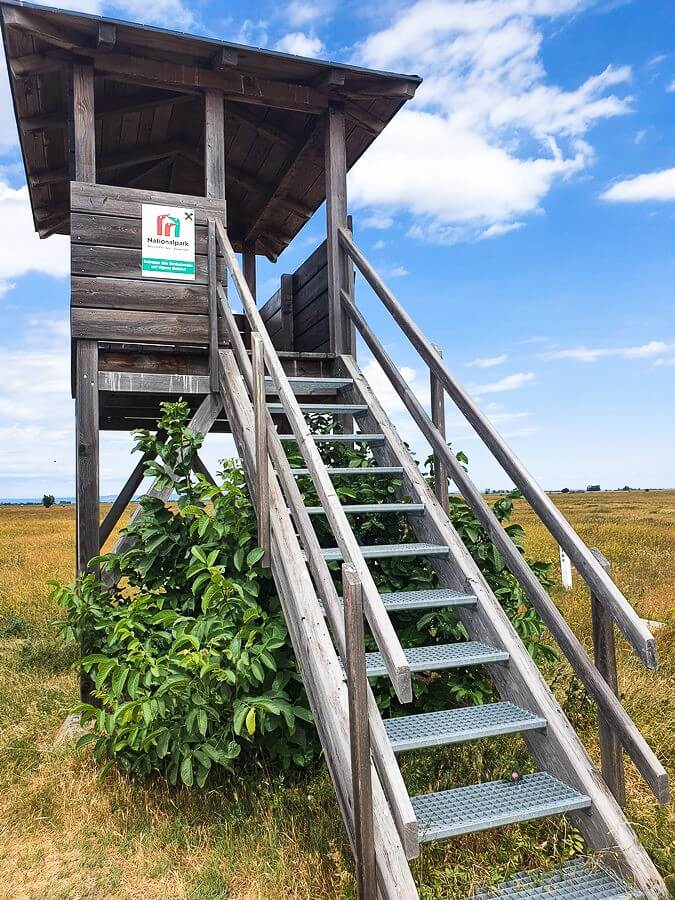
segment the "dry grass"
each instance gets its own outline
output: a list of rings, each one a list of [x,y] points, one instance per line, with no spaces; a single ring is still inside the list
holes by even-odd
[[[205,792],[173,791],[160,782],[142,785],[113,774],[101,784],[86,753],[77,755],[69,745],[54,748],[54,736],[77,695],[72,650],[61,647],[46,584],[48,578],[67,580],[72,576],[73,507],[35,508],[0,508],[0,898],[39,900],[125,898],[170,898],[254,900],[272,898],[337,898],[353,896],[351,867],[331,786],[325,775],[290,783],[264,773]],[[675,612],[673,606],[675,547],[675,493],[650,493],[555,496],[589,545],[600,547],[614,564],[614,576],[643,616],[668,623],[658,634],[661,670],[649,674],[621,644],[621,684],[627,709],[664,762],[675,772],[674,733]],[[518,868],[543,864],[555,854],[572,854],[578,841],[575,833],[563,822],[543,822],[465,838],[425,849],[414,869],[424,898],[465,898],[474,884]],[[409,784],[449,786],[503,772],[505,764],[527,764],[521,742],[511,739],[430,756],[420,754],[405,762]],[[633,767],[628,767],[629,815],[664,873],[673,873],[674,812],[657,808]],[[555,596],[582,640],[589,635],[588,600],[579,583],[570,594],[557,589]],[[591,749],[594,743],[593,713],[574,692],[567,701],[567,673],[558,665],[558,689]],[[524,507],[518,515],[527,528],[530,554],[553,560],[557,549]]]

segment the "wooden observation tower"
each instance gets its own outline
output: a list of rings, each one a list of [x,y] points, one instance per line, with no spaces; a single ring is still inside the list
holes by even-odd
[[[99,510],[99,431],[154,427],[162,400],[183,396],[191,405],[195,432],[232,430],[258,516],[260,542],[266,551],[348,834],[356,855],[360,897],[399,900],[418,897],[408,863],[422,843],[550,815],[567,814],[582,832],[595,865],[580,862],[532,882],[520,879],[489,896],[557,899],[667,897],[665,885],[624,815],[623,751],[628,753],[660,803],[669,797],[666,773],[617,699],[613,627],[618,627],[645,666],[656,667],[655,640],[597,558],[567,523],[461,386],[355,243],[347,215],[346,173],[407,100],[413,97],[421,78],[371,71],[6,0],[0,10],[12,94],[36,231],[42,236],[70,234],[72,373],[77,435],[77,569],[86,570],[142,481],[146,460],[140,460],[103,522]],[[589,656],[445,442],[445,398],[452,400],[570,558],[592,593],[596,660]],[[601,771],[597,770],[492,591],[448,518],[448,477],[461,493],[598,707]],[[514,783],[488,782],[410,797],[398,767],[396,753],[516,733],[526,741],[536,770]],[[478,666],[492,682],[500,702],[474,706],[382,720],[366,678],[388,676],[401,703],[413,702],[412,674]],[[429,368],[432,403],[429,413],[408,386],[358,305],[353,287],[356,267]],[[381,367],[435,455],[435,485],[428,485],[355,360],[356,332]],[[256,256],[274,261],[325,200],[327,237],[294,272],[282,274],[274,296],[256,301]],[[469,637],[465,642],[403,648],[395,630],[399,612],[453,608]],[[436,589],[378,594],[367,561],[394,557],[426,559],[438,578]],[[411,540],[399,545],[360,546],[349,522],[368,514],[405,516]],[[335,478],[396,478],[395,503],[341,506]],[[344,470],[325,465],[320,450],[324,440],[364,444],[372,450],[369,466]],[[335,435],[311,435],[305,416],[319,412],[334,416],[340,427]],[[327,517],[336,547],[321,548],[311,523],[318,514]],[[295,480],[310,476],[322,505],[306,507]],[[291,469],[282,446],[295,441],[307,467]],[[379,649],[363,655],[363,615]],[[340,598],[327,563],[344,561]],[[233,291],[240,297],[243,315],[231,309]]]

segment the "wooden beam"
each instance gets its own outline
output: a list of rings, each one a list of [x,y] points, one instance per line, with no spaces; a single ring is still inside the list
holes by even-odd
[[[112,50],[116,44],[117,40],[117,28],[115,24],[101,21],[99,24],[97,39],[97,49],[107,51]]]
[[[152,89],[148,89],[135,94],[120,98],[103,99],[96,104],[95,119],[103,119],[107,117],[141,111],[150,108],[159,108],[166,105],[172,105],[188,102],[192,102],[196,99],[192,95]],[[20,126],[23,131],[32,131],[50,128],[65,127],[65,113],[62,109],[53,112],[20,118]]]
[[[327,106],[327,98],[312,87],[278,81],[263,79],[226,70],[216,71],[198,66],[117,53],[107,53],[80,47],[80,53],[93,56],[97,73],[140,84],[173,86],[192,93],[210,89],[222,91],[226,99],[245,103],[286,109],[319,115]]]
[[[255,129],[257,133],[277,143],[281,143],[285,146],[290,147],[294,146],[297,141],[297,137],[278,126],[266,121],[260,121],[248,112],[240,105],[228,103],[226,107],[226,118],[232,118],[245,124]]]
[[[346,179],[347,167],[344,111],[340,105],[331,105],[325,118],[325,139],[324,143],[325,163],[328,281],[329,329],[331,352],[338,354],[349,352],[348,340],[349,328],[342,309],[341,291],[345,290],[350,294],[351,286],[347,279],[346,256],[340,244],[339,229],[347,227],[347,184]]]
[[[281,349],[292,351],[294,348],[294,311],[293,276],[289,274],[281,275],[280,293],[281,325],[282,336]]]
[[[341,96],[357,98],[395,98],[410,99],[414,96],[419,84],[407,79],[378,79],[365,77],[352,79],[345,85],[344,90],[339,91]]]
[[[432,422],[445,439],[446,436],[445,397],[445,393],[434,372],[430,370],[430,394]],[[448,472],[444,462],[438,454],[433,452],[434,472],[434,491],[439,503],[444,511],[448,512]],[[434,348],[441,358],[443,354],[441,346],[434,344]]]
[[[343,87],[345,83],[345,71],[338,68],[330,68],[319,76],[314,83],[317,88],[336,88]]]
[[[265,235],[262,221],[269,207],[277,202],[285,204],[284,192],[291,186],[297,171],[306,164],[305,156],[312,151],[322,137],[324,130],[323,121],[319,120],[306,135],[302,137],[289,153],[282,173],[276,184],[264,198],[254,215],[252,223],[244,239],[248,240],[255,238],[259,241],[264,240]]]
[[[208,198],[225,199],[225,179],[224,114],[223,93],[219,90],[210,89],[205,91],[204,100],[205,129],[204,152],[205,182],[206,194]]]
[[[211,65],[214,70],[220,70],[232,68],[237,66],[239,61],[239,56],[238,51],[233,48],[227,47],[222,47],[212,56]]]
[[[261,335],[254,331],[251,335],[251,357],[255,436],[256,470],[256,511],[258,531],[258,544],[264,551],[262,565],[267,568],[271,565],[270,512],[270,491],[267,418],[265,375],[265,356]]]
[[[81,182],[96,182],[95,129],[94,114],[94,74],[93,67],[87,63],[75,62],[72,68],[73,107],[74,115],[73,123],[74,179]]]
[[[218,348],[219,343],[218,324],[218,305],[217,294],[218,280],[215,220],[209,220],[208,227],[208,331],[210,390],[217,393],[219,386],[219,371]]]
[[[132,499],[144,479],[146,465],[155,458],[155,454],[149,451],[139,460],[101,523],[99,530],[99,545],[102,551],[103,546],[115,527],[124,511]]]
[[[141,145],[131,150],[104,156],[100,158],[97,169],[100,175],[106,174],[117,169],[129,168],[160,159],[164,159],[179,155],[199,164],[203,164],[198,150],[182,141],[171,141],[157,144]],[[32,186],[42,186],[59,183],[68,179],[68,170],[63,168],[35,172],[29,179]],[[95,178],[87,179],[78,176],[78,181],[95,181]]]
[[[71,64],[72,59],[67,52],[43,54],[37,53],[23,55],[9,60],[9,68],[15,78],[24,78],[58,71]]]
[[[91,42],[91,37],[84,32],[68,27],[57,24],[36,12],[22,9],[15,6],[4,6],[2,12],[4,23],[6,27],[30,33],[31,37],[36,38],[59,48],[70,51],[80,50]]]
[[[361,106],[355,103],[350,103],[345,106],[345,111],[347,115],[372,134],[378,136],[388,123],[366,110]]]

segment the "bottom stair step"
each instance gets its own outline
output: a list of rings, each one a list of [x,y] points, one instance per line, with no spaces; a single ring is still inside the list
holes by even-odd
[[[546,727],[546,720],[509,702],[501,702],[491,704],[413,715],[401,716],[384,720],[385,729],[395,752],[431,747],[532,730],[540,730]]]
[[[568,863],[553,870],[542,870],[530,873],[521,873],[499,886],[474,896],[474,900],[637,900],[643,898],[643,894],[616,877],[599,869],[593,869],[590,861],[583,862],[579,860]]]
[[[513,784],[503,780],[468,786],[410,798],[418,821],[418,835],[421,842],[442,839],[590,807],[591,799],[545,772],[527,775],[520,781]]]

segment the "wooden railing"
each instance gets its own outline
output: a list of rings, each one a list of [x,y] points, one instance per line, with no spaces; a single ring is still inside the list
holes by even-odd
[[[606,723],[611,726],[660,802],[668,802],[668,780],[666,772],[573,632],[481,494],[446,443],[445,435],[439,430],[407,383],[360,311],[344,291],[341,295],[343,307],[430,445],[437,459],[445,464],[450,477],[503,556],[507,565],[596,703]],[[571,558],[596,598],[610,614],[645,664],[651,668],[656,668],[656,645],[652,635],[597,560],[544,492],[529,474],[449,371],[441,357],[396,299],[356,245],[347,229],[339,229],[341,245],[427,364],[434,377],[452,399],[528,501],[540,519]]]
[[[226,264],[262,351],[262,355],[308,468],[314,477],[316,487],[346,562],[353,566],[363,593],[365,614],[398,693],[406,697],[410,688],[410,672],[402,649],[338,499],[284,371],[263,324],[223,227],[217,222],[216,233]],[[298,486],[269,412],[262,402],[258,402],[258,409],[264,409],[267,437],[267,450],[286,502],[291,512],[306,556],[309,569],[324,606],[326,617],[339,654],[346,668],[347,662],[347,644],[342,605]],[[406,855],[411,859],[419,853],[416,818],[371,688],[367,686],[367,704],[372,756]],[[220,315],[240,372],[250,396],[257,396],[252,365],[223,287],[220,283],[217,290]],[[262,421],[257,429],[259,440],[263,429]]]

